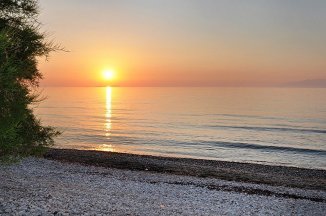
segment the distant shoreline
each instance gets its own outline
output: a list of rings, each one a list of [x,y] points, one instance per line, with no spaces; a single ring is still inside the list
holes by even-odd
[[[129,154],[125,153],[107,152],[88,150],[60,149],[51,149],[43,156],[47,159],[55,160],[63,162],[76,163],[87,165],[111,168],[146,171],[162,173],[166,173],[207,178],[216,178],[224,180],[252,183],[264,184],[276,186],[284,186],[296,188],[319,190],[326,191],[326,170],[311,169],[291,167],[266,165],[234,162],[219,161],[196,159],[165,157]]]

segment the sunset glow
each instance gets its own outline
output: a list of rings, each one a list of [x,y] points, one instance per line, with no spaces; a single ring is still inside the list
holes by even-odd
[[[103,72],[103,76],[104,80],[109,81],[110,81],[114,78],[115,74],[113,70],[106,70],[104,71]]]
[[[161,1],[101,1],[97,4],[79,0],[41,0],[41,22],[45,24],[42,28],[46,31],[55,32],[52,37],[70,52],[59,52],[51,55],[51,61],[42,63],[40,71],[44,72],[43,86],[102,86],[114,82],[114,86],[271,86],[303,80],[326,80],[326,65],[325,61],[326,43],[325,13],[323,9],[326,5],[325,1],[302,1],[296,4],[288,4],[281,1],[265,1],[253,0],[249,2],[227,1],[175,1],[171,0]],[[94,77],[94,71],[110,70],[111,65],[119,72],[118,76],[112,70]]]
[[[326,0],[232,0],[0,0],[0,214],[53,215],[217,215],[326,215],[326,84]]]

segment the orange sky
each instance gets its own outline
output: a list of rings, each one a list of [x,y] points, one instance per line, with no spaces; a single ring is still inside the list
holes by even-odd
[[[167,1],[133,0],[96,0],[92,1],[82,0],[41,0],[41,21],[44,25],[43,29],[54,39],[70,52],[53,53],[48,62],[41,60],[40,70],[46,75],[42,85],[47,86],[100,86],[107,85],[102,76],[103,69],[112,69],[116,71],[116,77],[108,84],[122,86],[241,86],[245,85],[266,86],[306,79],[326,79],[326,21],[326,16],[322,8],[326,8],[326,1],[309,1],[298,0],[295,5],[286,0],[267,1],[251,0],[244,2],[224,0],[211,0],[199,1],[191,0]]]

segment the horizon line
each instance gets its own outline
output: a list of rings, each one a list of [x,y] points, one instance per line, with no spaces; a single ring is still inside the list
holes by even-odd
[[[188,86],[184,85],[166,86],[152,86],[148,85],[140,86],[122,86],[112,85],[114,86],[106,85],[97,85],[91,86],[87,85],[41,85],[39,86],[40,88],[47,87],[54,87],[81,88],[103,88],[107,87],[118,88],[326,88],[326,86],[293,86],[275,85],[265,86],[267,85],[262,86],[252,85],[245,85],[241,86],[237,85],[238,86],[232,85],[221,86],[216,85],[206,86]]]

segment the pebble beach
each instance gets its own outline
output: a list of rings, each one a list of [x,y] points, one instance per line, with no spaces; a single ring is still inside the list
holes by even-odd
[[[326,209],[326,190],[307,189],[230,181],[207,177],[203,178],[194,176],[178,175],[167,173],[152,172],[147,170],[141,171],[136,171],[85,165],[50,160],[42,158],[27,158],[16,164],[0,166],[0,215],[325,215]]]

